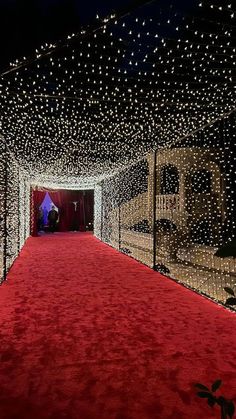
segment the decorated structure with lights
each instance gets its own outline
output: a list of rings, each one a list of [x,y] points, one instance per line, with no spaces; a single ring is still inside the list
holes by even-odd
[[[30,188],[77,189],[93,189],[95,193],[94,232],[103,241],[148,265],[219,300],[224,300],[223,287],[235,283],[235,263],[232,257],[221,259],[214,255],[225,243],[235,240],[235,64],[236,50],[235,9],[229,1],[213,3],[207,0],[189,7],[162,1],[140,2],[140,9],[123,11],[104,18],[98,16],[94,24],[68,36],[66,40],[55,44],[47,44],[38,49],[33,57],[15,62],[0,75],[0,121],[2,134],[0,186],[1,200],[1,265],[4,276],[29,234],[30,228]]]
[[[26,172],[22,169],[12,153],[5,147],[2,151],[0,159],[0,187],[1,203],[0,236],[1,240],[0,253],[0,275],[3,279],[18,254],[30,232],[29,228],[30,222],[30,183]]]

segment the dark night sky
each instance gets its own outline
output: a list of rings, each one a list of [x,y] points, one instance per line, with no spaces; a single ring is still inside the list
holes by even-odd
[[[9,62],[24,55],[29,55],[44,42],[58,40],[70,33],[78,30],[81,24],[88,24],[93,21],[97,13],[101,16],[105,16],[113,10],[118,10],[134,2],[131,0],[101,0],[103,1],[89,0],[84,1],[78,0],[0,0],[0,15],[1,19],[0,32],[0,69],[8,67]]]
[[[135,5],[139,0],[74,0],[0,0],[0,16],[1,20],[0,29],[0,70],[4,69],[9,66],[10,61],[23,56],[28,56],[35,52],[36,48],[47,42],[63,39],[67,34],[78,31],[81,25],[86,25],[93,22],[97,13],[102,17],[107,15],[113,11],[118,11]],[[178,6],[188,7],[198,0],[178,0]],[[168,9],[168,0],[157,0],[157,2]]]

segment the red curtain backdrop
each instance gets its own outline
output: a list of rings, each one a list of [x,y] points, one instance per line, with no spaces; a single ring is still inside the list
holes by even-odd
[[[58,207],[59,212],[59,216],[58,231],[85,231],[85,226],[83,214],[84,213],[83,206],[84,208],[82,192],[74,190],[50,190],[49,193],[50,197],[55,205]],[[73,203],[76,202],[76,205]]]
[[[79,221],[80,219],[79,226],[79,230],[82,231],[86,231],[86,228],[88,228],[90,222],[90,227],[92,223],[93,225],[93,215],[94,199],[94,195],[93,191],[88,190],[86,191],[79,191]]]
[[[31,235],[37,236],[37,226],[38,212],[39,208],[42,203],[47,192],[49,193],[51,199],[59,211],[59,216],[58,231],[85,231],[89,224],[89,223],[93,224],[93,217],[94,195],[92,190],[81,191],[71,190],[41,190],[33,190],[32,195],[32,209],[33,207]],[[73,202],[77,202],[76,206]]]
[[[54,204],[60,209],[62,206],[65,198],[64,197],[64,190],[51,190],[49,191],[48,192],[50,197]]]
[[[77,196],[75,196],[75,191],[65,190],[63,191],[62,192],[62,203],[60,209],[60,214],[59,231],[66,231],[75,230],[74,221],[75,216],[74,213],[74,205],[72,201],[76,201]]]
[[[89,225],[90,222],[93,229],[94,217],[94,191],[92,190],[87,190],[89,191],[85,191],[84,201],[84,205],[86,218],[86,225]]]
[[[66,211],[67,195],[65,190],[50,190],[48,192],[51,199],[59,211],[59,217],[58,230],[61,231],[67,231],[67,218]]]
[[[81,229],[81,191],[79,191],[73,190],[75,191],[70,191],[70,207],[71,221],[70,230],[74,230],[76,231],[80,230],[81,231],[85,231]],[[73,202],[77,202],[76,207]]]
[[[85,202],[84,198],[85,192],[84,193],[83,191],[79,193],[79,230],[81,231],[85,231],[86,229],[86,223],[85,206]]]
[[[41,205],[45,197],[46,193],[45,191],[39,190],[33,190],[31,196],[31,235],[34,236],[38,236],[37,226],[38,222],[39,212],[39,208]]]

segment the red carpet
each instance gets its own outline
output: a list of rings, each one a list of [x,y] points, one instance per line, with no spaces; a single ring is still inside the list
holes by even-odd
[[[1,348],[0,377],[0,419],[149,419],[164,418],[179,419],[220,418],[217,408],[210,409],[205,400],[196,398],[193,384],[198,381],[209,384],[219,377],[223,380],[222,392],[236,401],[236,319],[235,315],[199,296],[100,242],[89,234],[67,233],[29,239],[20,256],[15,263],[8,277],[8,282],[0,287]]]

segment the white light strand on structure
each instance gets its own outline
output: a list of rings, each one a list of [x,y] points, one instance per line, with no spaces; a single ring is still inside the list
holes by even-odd
[[[137,17],[130,15],[118,21],[110,19],[98,30],[60,50],[52,47],[53,52],[3,78],[1,82],[1,107],[3,132],[10,148],[15,154],[18,161],[40,180],[46,176],[55,178],[77,176],[82,178],[103,176],[123,167],[164,142],[172,142],[229,111],[235,106],[235,79],[234,72],[236,56],[233,34],[235,19],[229,2],[222,10],[204,0],[199,8],[203,15],[186,15],[170,2],[167,22],[160,7],[157,3],[155,19]],[[227,20],[226,26],[222,25],[223,19]]]

